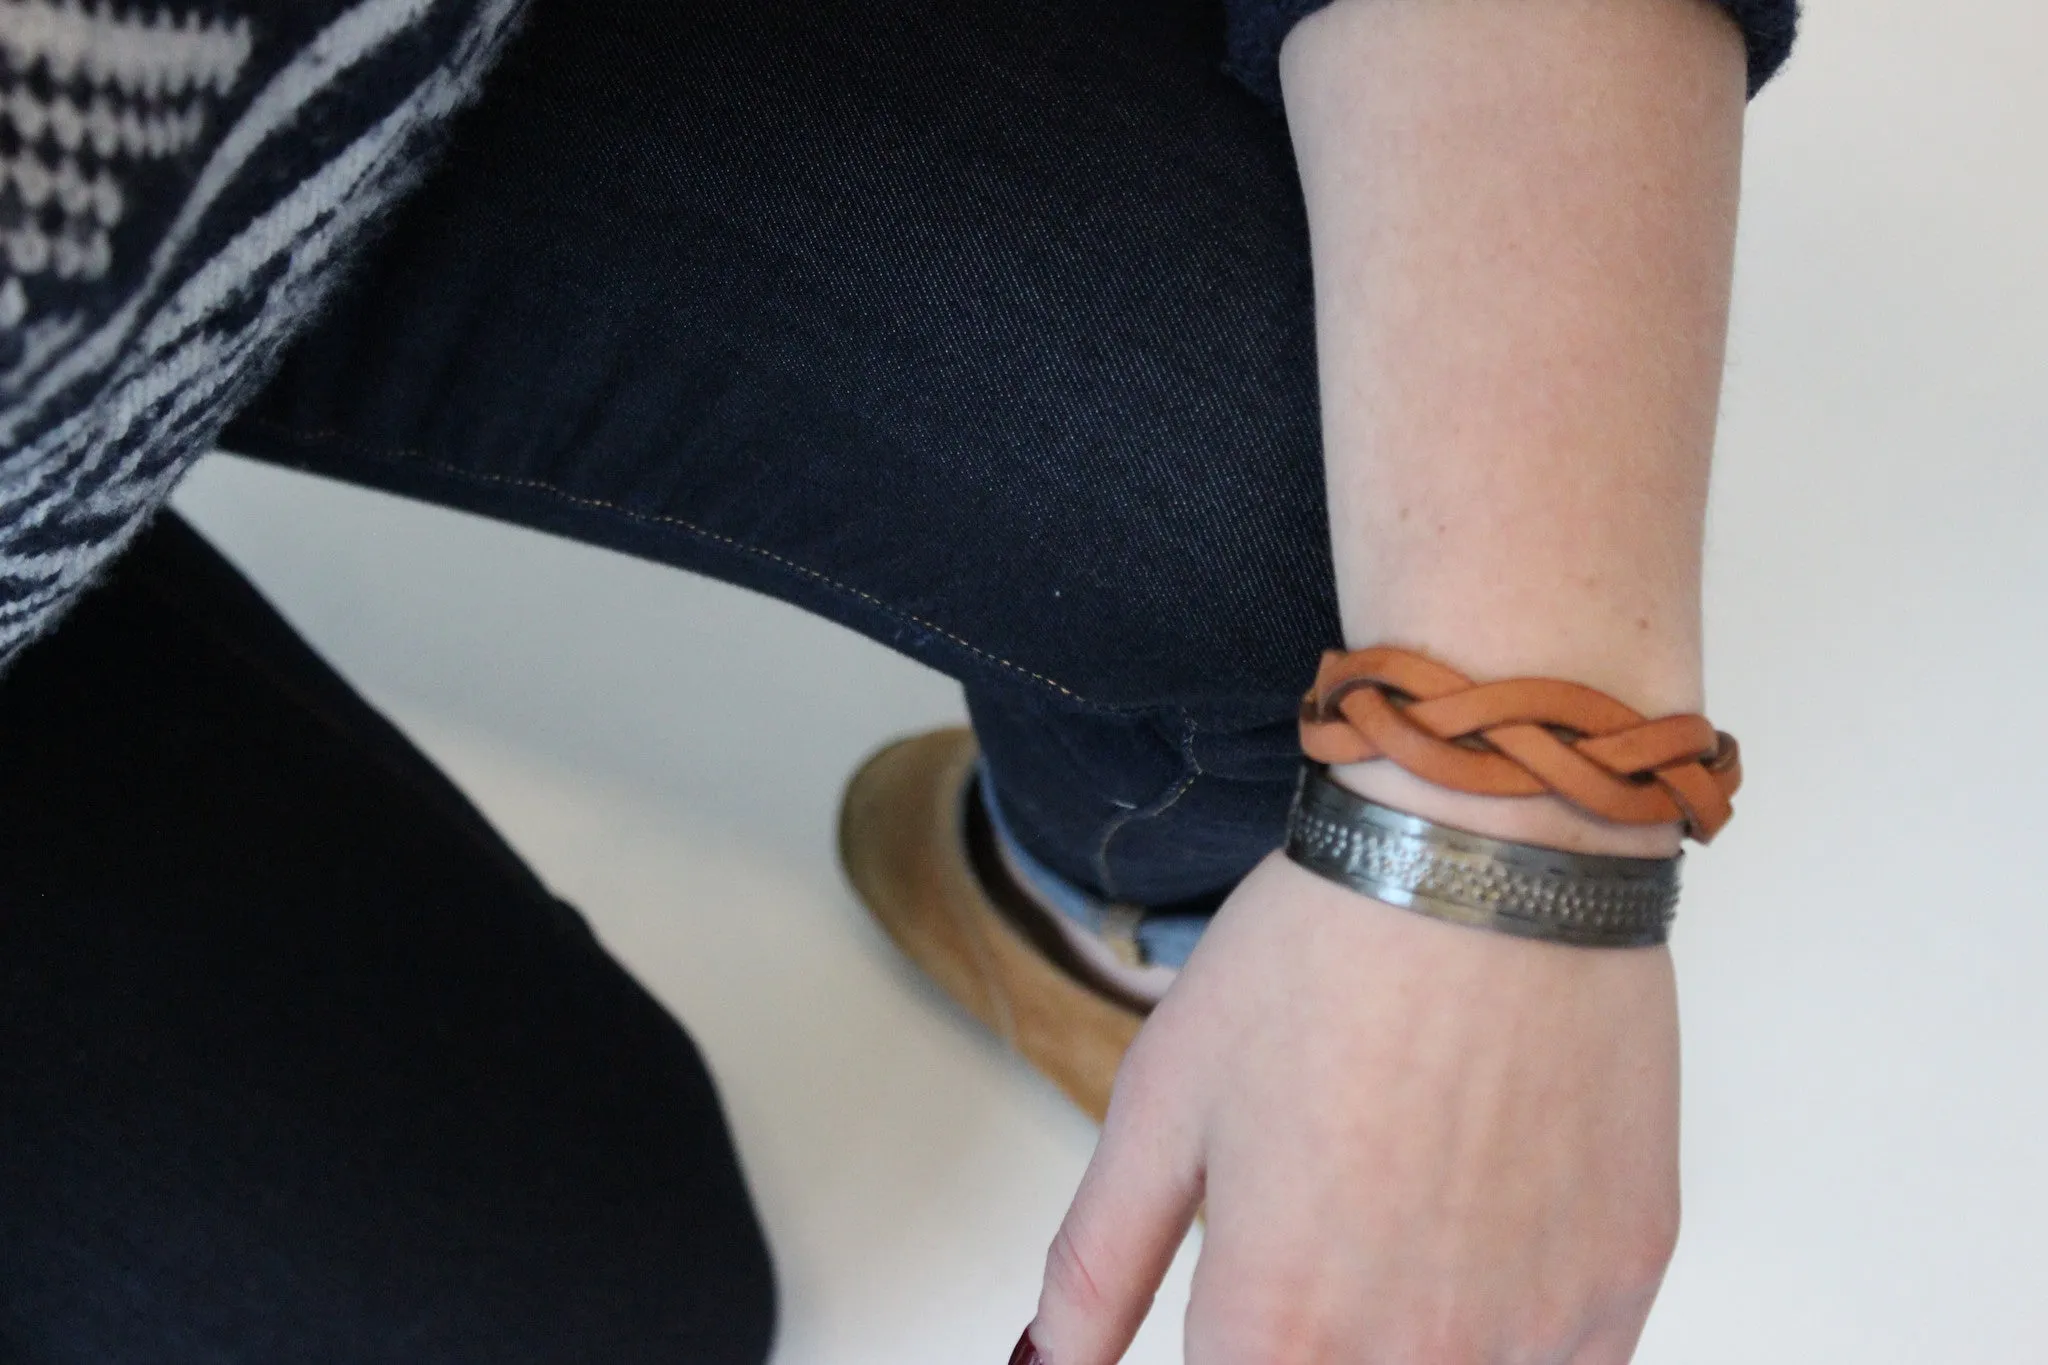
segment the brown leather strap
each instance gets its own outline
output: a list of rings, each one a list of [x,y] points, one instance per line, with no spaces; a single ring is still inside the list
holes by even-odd
[[[1596,816],[1627,825],[1683,822],[1687,834],[1706,844],[1732,816],[1730,800],[1742,780],[1737,742],[1695,713],[1649,719],[1601,691],[1560,679],[1520,678],[1481,684],[1419,653],[1387,645],[1349,652],[1327,651],[1300,713],[1301,744],[1308,758],[1332,765],[1384,758],[1431,783],[1470,793],[1507,796],[1554,794]]]

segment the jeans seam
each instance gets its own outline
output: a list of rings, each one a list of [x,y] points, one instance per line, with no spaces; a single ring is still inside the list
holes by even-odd
[[[293,440],[314,441],[343,447],[355,456],[394,466],[414,463],[451,476],[475,482],[542,492],[573,505],[604,511],[632,521],[668,526],[769,562],[785,570],[861,600],[887,614],[937,634],[981,660],[1035,682],[1084,707],[1112,714],[1125,714],[1151,708],[1099,702],[1087,698],[1055,680],[976,645],[956,633],[797,561],[672,515],[639,511],[604,500],[570,492],[544,480],[485,473],[449,464],[416,449],[374,449],[341,432],[326,429],[303,431],[269,419],[249,418],[246,424],[275,432]]]
[[[1183,776],[1169,791],[1146,806],[1127,809],[1111,819],[1105,827],[1096,848],[1093,859],[1096,875],[1108,901],[1120,900],[1109,858],[1110,847],[1116,836],[1136,821],[1154,819],[1165,814],[1190,790],[1203,771],[1194,751],[1196,727],[1186,708],[1178,708],[1181,731],[1178,745],[1185,764]]]

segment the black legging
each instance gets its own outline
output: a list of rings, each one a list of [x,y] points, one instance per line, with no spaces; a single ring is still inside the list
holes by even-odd
[[[769,1263],[705,1066],[680,1028],[598,945],[576,913],[550,896],[453,786],[339,680],[197,535],[167,515],[57,632],[0,681],[0,1359],[25,1365],[222,1362],[384,1365],[679,1361],[759,1365],[774,1317]]]

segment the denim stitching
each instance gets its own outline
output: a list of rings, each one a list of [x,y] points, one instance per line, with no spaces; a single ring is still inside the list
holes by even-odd
[[[1168,793],[1143,808],[1128,808],[1112,819],[1105,827],[1093,858],[1096,874],[1106,900],[1120,900],[1109,860],[1110,842],[1127,826],[1138,819],[1152,819],[1164,815],[1190,790],[1203,771],[1194,753],[1195,724],[1185,708],[1179,708],[1182,734],[1178,744],[1187,767],[1184,776]]]
[[[372,450],[344,433],[331,430],[299,431],[269,419],[249,418],[246,423],[297,440],[319,441],[344,447],[353,455],[392,465],[413,462],[452,476],[479,482],[541,491],[571,504],[607,511],[630,520],[668,525],[765,560],[868,603],[887,614],[937,634],[983,660],[1037,682],[1090,709],[1117,715],[1144,708],[1091,701],[1052,679],[977,646],[957,634],[821,572],[777,554],[679,518],[663,514],[636,511],[603,500],[569,492],[544,481],[490,474],[447,464],[414,449]]]

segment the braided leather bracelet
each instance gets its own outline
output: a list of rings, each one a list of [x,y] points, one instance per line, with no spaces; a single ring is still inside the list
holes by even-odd
[[[1490,839],[1367,802],[1329,781],[1323,766],[1384,758],[1433,784],[1474,794],[1510,796],[1554,795],[1599,818],[1634,825],[1682,822],[1687,835],[1706,844],[1732,816],[1730,800],[1741,781],[1738,745],[1697,714],[1649,718],[1596,689],[1558,679],[1521,678],[1482,684],[1411,649],[1382,646],[1326,655],[1300,710],[1301,743],[1309,760],[1290,820],[1287,853],[1310,871],[1381,900],[1463,923],[1584,946],[1636,946],[1664,942],[1675,905],[1679,859],[1619,859]]]
[[[1730,799],[1741,782],[1738,745],[1699,714],[1677,714],[1651,720],[1599,690],[1559,679],[1521,678],[1481,684],[1413,650],[1382,646],[1349,652],[1328,651],[1300,711],[1300,740],[1307,757],[1329,765],[1385,758],[1430,783],[1470,793],[1499,796],[1555,795],[1599,818],[1635,826],[1683,821],[1688,836],[1707,844],[1732,815]]]

